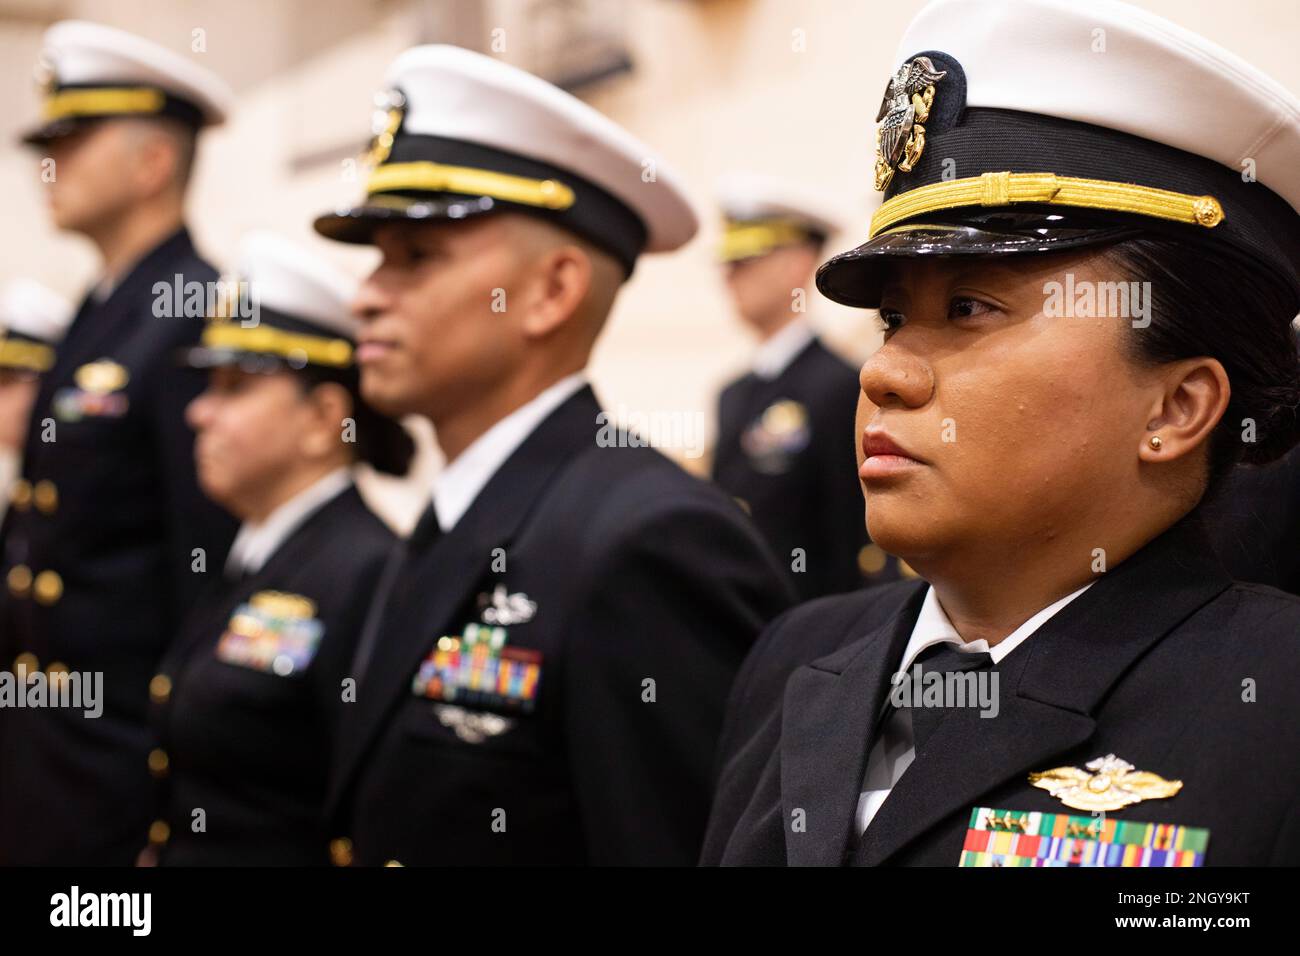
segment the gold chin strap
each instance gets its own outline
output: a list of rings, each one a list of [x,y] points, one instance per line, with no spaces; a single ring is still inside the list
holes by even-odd
[[[53,347],[23,340],[0,336],[0,367],[15,368],[38,373],[44,372],[53,366],[55,354]]]
[[[780,247],[796,244],[808,240],[808,233],[795,223],[785,220],[765,220],[761,221],[728,223],[718,251],[718,258],[723,262],[730,262],[764,254]]]
[[[215,321],[205,328],[201,341],[204,346],[216,349],[229,349],[254,353],[269,354],[287,358],[304,358],[308,363],[336,367],[346,367],[352,363],[353,345],[345,339],[294,333],[262,325],[246,327],[231,322]]]
[[[1224,219],[1224,211],[1214,196],[1198,196],[1132,184],[1063,176],[1047,173],[986,172],[980,176],[928,184],[897,195],[885,202],[872,217],[869,238],[873,238],[887,228],[911,217],[945,209],[974,206],[994,207],[1023,203],[1049,204],[1136,214],[1214,228]]]
[[[93,116],[116,114],[150,114],[160,112],[165,104],[165,96],[161,91],[154,89],[100,88],[96,89],[71,89],[54,92],[46,98],[43,108],[44,118],[50,121],[70,117]]]
[[[446,165],[429,161],[381,164],[371,172],[367,184],[367,193],[414,191],[446,192],[489,197],[522,204],[557,210],[567,209],[575,203],[575,193],[568,185],[553,179],[541,180],[472,167]]]

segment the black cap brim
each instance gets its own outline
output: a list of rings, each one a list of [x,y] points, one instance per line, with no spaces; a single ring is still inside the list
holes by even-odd
[[[1112,243],[1140,234],[1143,230],[1135,225],[1098,220],[1088,215],[1058,208],[1050,211],[987,212],[927,217],[926,221],[906,223],[889,228],[862,245],[831,258],[818,269],[815,283],[824,296],[841,304],[861,308],[877,308],[889,264],[899,260],[933,257],[1022,255],[1051,253]]]
[[[176,354],[177,365],[203,371],[226,367],[236,367],[248,373],[268,374],[284,370],[293,370],[304,366],[295,366],[281,356],[265,353],[226,348],[217,348],[199,345],[179,350]]]
[[[313,223],[316,232],[330,239],[351,244],[371,244],[374,229],[386,223],[461,220],[497,210],[497,202],[491,197],[435,196],[413,196],[397,194],[377,194],[369,197],[363,204],[319,216]]]
[[[93,120],[82,118],[63,118],[44,123],[38,127],[27,132],[20,137],[21,143],[34,148],[43,148],[52,141],[70,135],[83,129]]]

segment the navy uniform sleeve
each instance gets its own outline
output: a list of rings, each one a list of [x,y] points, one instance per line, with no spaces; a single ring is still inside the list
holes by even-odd
[[[565,721],[573,776],[591,861],[598,864],[643,865],[693,865],[698,858],[710,801],[714,752],[732,679],[764,623],[787,606],[794,597],[762,547],[725,500],[711,494],[697,506],[664,510],[637,523],[599,566],[586,609],[576,620],[565,656]]]

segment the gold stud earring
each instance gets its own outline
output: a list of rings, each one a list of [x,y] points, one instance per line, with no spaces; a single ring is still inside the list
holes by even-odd
[[[1149,438],[1149,444],[1152,449],[1157,451],[1163,446],[1163,442],[1159,435],[1154,435]]]

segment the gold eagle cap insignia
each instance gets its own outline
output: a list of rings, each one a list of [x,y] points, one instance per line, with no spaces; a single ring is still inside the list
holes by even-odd
[[[1111,754],[1087,762],[1084,769],[1066,766],[1029,774],[1029,782],[1059,799],[1065,806],[1084,811],[1113,811],[1145,800],[1170,798],[1179,792],[1183,785],[1182,780],[1167,780],[1157,774],[1138,770],[1130,763]]]
[[[875,189],[885,191],[896,169],[909,173],[924,151],[926,131],[923,124],[928,120],[936,92],[936,85],[947,75],[947,71],[939,70],[929,57],[919,56],[904,62],[888,82],[877,117],[877,155],[875,167]]]

